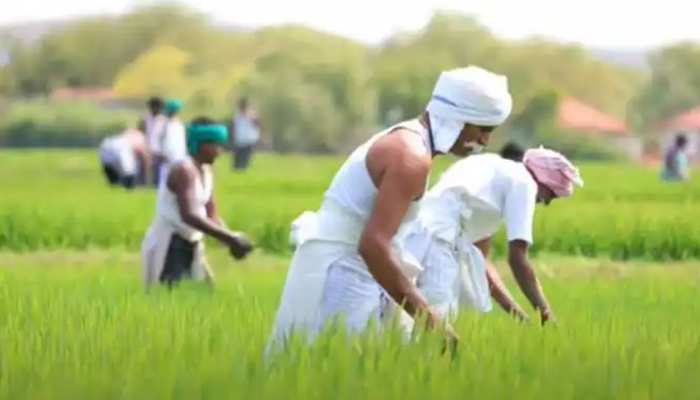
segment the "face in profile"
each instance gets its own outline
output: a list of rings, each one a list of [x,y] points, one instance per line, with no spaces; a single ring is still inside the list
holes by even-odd
[[[491,134],[496,127],[490,126],[479,126],[466,123],[456,142],[449,152],[459,157],[465,157],[474,154],[479,153],[482,149],[488,145]]]

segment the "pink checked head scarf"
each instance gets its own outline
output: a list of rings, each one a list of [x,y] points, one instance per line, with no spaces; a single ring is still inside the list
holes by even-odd
[[[532,172],[538,182],[552,190],[557,197],[568,197],[572,195],[574,190],[574,185],[582,187],[583,183],[578,170],[567,158],[558,152],[540,147],[541,148],[527,150],[524,155],[523,162],[528,169]]]

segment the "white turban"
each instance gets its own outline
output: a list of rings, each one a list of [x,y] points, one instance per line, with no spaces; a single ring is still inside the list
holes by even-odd
[[[512,99],[508,89],[507,78],[475,66],[442,72],[435,86],[432,97],[427,106],[436,150],[446,154],[453,146],[466,123],[479,126],[497,126],[503,123],[510,114],[512,107]]]

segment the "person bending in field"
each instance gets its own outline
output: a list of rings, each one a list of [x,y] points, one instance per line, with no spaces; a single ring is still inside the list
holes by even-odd
[[[533,241],[532,228],[536,203],[549,204],[553,199],[571,197],[575,186],[583,184],[577,169],[562,154],[543,148],[526,150],[522,163],[509,160],[495,154],[478,155],[459,161],[449,168],[425,197],[417,221],[413,223],[405,238],[405,245],[420,262],[424,269],[418,277],[417,285],[433,307],[442,315],[454,317],[461,304],[485,313],[491,310],[491,296],[505,310],[523,320],[529,319],[527,315],[513,299],[494,267],[484,259],[489,256],[492,238],[501,224],[505,222],[508,245],[508,263],[521,290],[539,313],[542,324],[552,319],[553,313],[531,266],[527,252]]]
[[[462,157],[472,154],[488,143],[491,132],[508,117],[512,103],[506,79],[476,66],[443,72],[439,78],[425,113],[418,118],[397,124],[377,134],[355,150],[341,167],[326,192],[320,210],[309,218],[298,236],[305,239],[297,247],[288,273],[269,347],[283,344],[292,332],[306,333],[311,340],[326,324],[342,320],[349,334],[361,333],[374,321],[379,321],[385,309],[400,307],[411,317],[421,315],[427,318],[428,326],[439,328],[451,344],[456,342],[456,336],[449,325],[439,317],[416,287],[414,281],[418,267],[397,244],[396,239],[399,228],[414,217],[419,200],[424,194],[434,157],[449,153]]]
[[[190,156],[172,163],[158,189],[156,215],[143,241],[142,249],[144,280],[147,287],[159,282],[171,285],[185,278],[204,280],[213,284],[213,275],[204,257],[204,234],[209,235],[229,247],[231,254],[237,259],[243,258],[251,251],[252,245],[242,234],[230,231],[218,214],[215,200],[213,196],[213,172],[211,166],[220,154],[221,148],[228,141],[228,132],[225,126],[216,124],[206,118],[197,118],[187,129],[187,150]]]
[[[150,158],[144,135],[140,130],[130,128],[117,135],[110,136],[102,140],[99,147],[99,154],[104,173],[109,184],[113,186],[120,185],[128,189],[132,189],[137,184],[141,182],[139,178],[150,166]]]

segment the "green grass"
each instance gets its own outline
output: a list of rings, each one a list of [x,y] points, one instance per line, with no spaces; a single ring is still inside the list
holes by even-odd
[[[656,171],[623,164],[589,164],[582,166],[586,186],[572,198],[538,210],[535,228],[535,265],[560,322],[555,326],[521,325],[497,310],[486,316],[463,314],[455,325],[462,340],[456,356],[442,354],[440,338],[425,334],[418,343],[402,344],[395,332],[347,341],[341,332],[328,332],[311,348],[295,343],[287,352],[265,360],[263,354],[288,264],[287,234],[289,221],[304,209],[315,209],[342,158],[260,155],[246,174],[230,174],[226,158],[217,165],[217,195],[221,212],[232,227],[249,232],[261,247],[246,262],[234,263],[216,243],[208,247],[217,277],[216,291],[191,282],[171,291],[160,288],[146,295],[142,287],[138,246],[154,212],[154,191],[142,189],[130,193],[105,187],[94,151],[0,151],[0,378],[0,399],[150,399],[171,398],[430,399],[434,398],[525,399],[697,399],[700,392],[700,332],[698,328],[700,281],[700,187],[697,182],[670,186],[658,182]],[[498,240],[496,250],[503,251],[503,240]]]
[[[140,189],[132,193],[108,188],[100,174],[97,156],[93,151],[0,151],[0,180],[4,189],[0,197],[0,248],[16,251],[33,251],[38,249],[137,248],[153,215],[155,193],[151,190]],[[626,164],[586,164],[581,167],[587,185],[571,199],[556,201],[550,207],[538,209],[536,220],[534,253],[541,251],[572,255],[603,256],[619,259],[643,258],[658,260],[700,259],[700,207],[700,185],[696,179],[687,184],[665,184],[659,181],[656,171]],[[278,254],[288,254],[287,235],[290,221],[303,210],[316,209],[334,173],[343,160],[338,157],[279,156],[263,154],[255,157],[252,169],[243,174],[230,173],[228,157],[220,159],[217,166],[216,191],[221,213],[231,226],[250,233],[260,247]],[[433,177],[434,181],[450,160],[443,159]],[[496,242],[496,252],[503,253],[503,240]]]
[[[559,318],[559,325],[540,328],[535,324],[519,325],[499,311],[486,316],[465,315],[455,324],[463,342],[455,358],[440,353],[440,340],[429,335],[418,343],[401,345],[394,334],[348,342],[341,334],[323,336],[314,348],[294,345],[288,353],[264,361],[263,350],[277,304],[287,259],[259,254],[244,263],[233,264],[218,247],[211,256],[218,276],[218,287],[213,293],[202,285],[187,284],[171,292],[161,289],[146,295],[141,285],[137,254],[117,250],[65,251],[42,251],[29,254],[0,253],[0,399],[114,399],[205,398],[396,399],[457,398],[500,399],[514,397],[525,399],[599,398],[630,399],[696,399],[699,392],[700,332],[697,327],[700,263],[688,262],[660,266],[642,262],[627,263],[548,255],[536,260],[541,278]]]

